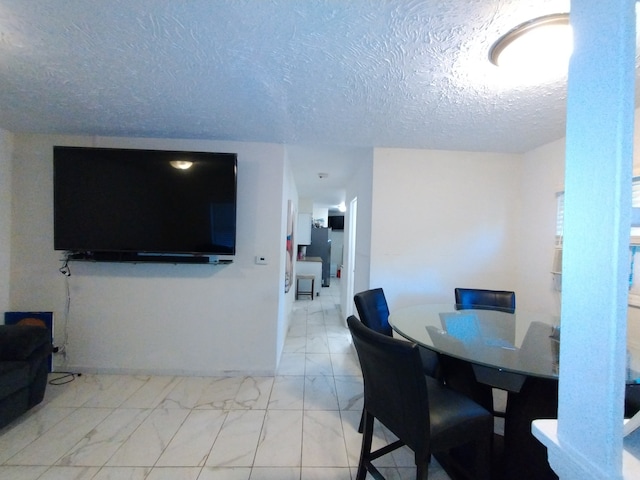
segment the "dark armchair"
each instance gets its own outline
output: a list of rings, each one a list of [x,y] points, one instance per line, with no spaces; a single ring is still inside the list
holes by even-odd
[[[0,325],[0,429],[43,400],[48,378],[49,365],[48,358],[52,351],[51,337],[48,329],[44,327],[28,325]]]

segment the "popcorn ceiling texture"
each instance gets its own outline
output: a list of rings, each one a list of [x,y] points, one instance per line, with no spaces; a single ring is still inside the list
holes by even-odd
[[[488,49],[500,34],[531,17],[568,10],[568,1],[546,0],[409,0],[405,1],[359,0],[122,0],[98,1],[0,0],[0,128],[15,132],[25,132],[257,141],[307,145],[375,146],[484,151],[523,152],[564,136],[566,77],[540,82],[513,78],[488,62]]]

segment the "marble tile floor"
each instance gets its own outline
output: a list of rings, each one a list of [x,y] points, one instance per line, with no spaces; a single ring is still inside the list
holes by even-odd
[[[332,279],[331,286],[322,289],[319,297],[295,301],[292,321],[277,375],[273,377],[185,377],[106,375],[83,375],[64,385],[48,385],[44,402],[0,431],[0,480],[350,480],[355,478],[361,439],[357,431],[362,405],[362,379],[348,330],[340,312],[339,279]],[[415,478],[412,452],[406,448],[380,459],[377,463],[388,480]],[[449,480],[442,468],[433,459],[429,475],[430,480]],[[377,434],[378,443],[392,435],[380,428]]]

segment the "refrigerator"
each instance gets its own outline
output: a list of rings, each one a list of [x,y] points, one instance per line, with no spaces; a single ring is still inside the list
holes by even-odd
[[[311,228],[311,243],[307,246],[306,253],[306,257],[320,257],[322,260],[322,287],[330,287],[330,273],[331,251],[331,240],[329,236],[330,228],[321,227]]]

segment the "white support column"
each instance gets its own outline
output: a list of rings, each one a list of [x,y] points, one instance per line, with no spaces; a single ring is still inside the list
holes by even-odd
[[[558,448],[549,448],[549,462],[562,479],[622,479],[624,381],[626,358],[626,329],[628,274],[628,250],[631,215],[631,179],[632,175],[635,61],[635,2],[631,0],[573,0],[571,7],[571,23],[574,30],[575,48],[569,71],[567,121],[565,187],[565,221],[564,232],[559,409],[557,433]]]

